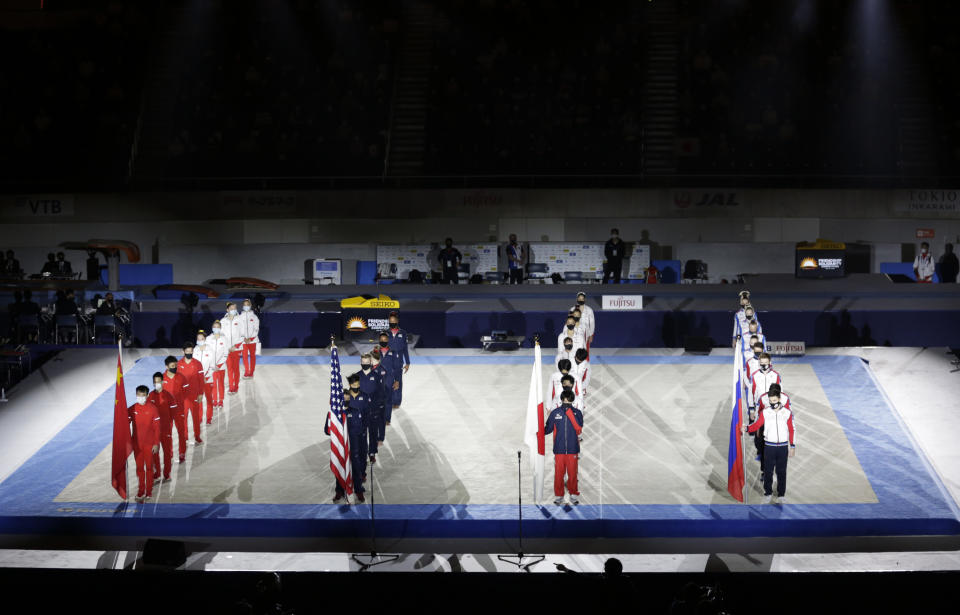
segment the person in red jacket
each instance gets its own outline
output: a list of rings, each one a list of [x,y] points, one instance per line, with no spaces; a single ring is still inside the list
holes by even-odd
[[[183,401],[185,417],[192,417],[195,439],[199,442],[203,442],[200,438],[203,409],[204,385],[204,379],[202,363],[199,358],[194,359],[194,342],[185,342],[182,347],[184,355],[177,363],[177,373],[184,377],[188,385]]]
[[[164,362],[166,370],[163,374],[163,389],[172,395],[178,406],[178,410],[174,415],[174,425],[178,432],[179,451],[181,462],[184,458],[188,438],[184,398],[187,394],[188,383],[182,375],[177,373],[177,359],[173,356],[167,356]]]
[[[159,425],[160,433],[159,437],[163,455],[163,481],[170,480],[170,469],[172,457],[172,429],[174,416],[179,409],[176,401],[171,394],[163,389],[163,374],[157,371],[153,376],[154,390],[149,393],[147,401],[158,409],[160,421]],[[159,476],[161,470],[160,455],[158,451],[154,456],[154,479]],[[185,457],[181,456],[179,460],[183,461]]]
[[[147,386],[141,385],[136,388],[137,402],[128,408],[128,416],[132,425],[132,439],[138,482],[137,502],[143,502],[145,498],[152,498],[153,476],[153,455],[159,451],[159,427],[160,419],[158,409],[147,401],[149,390]]]

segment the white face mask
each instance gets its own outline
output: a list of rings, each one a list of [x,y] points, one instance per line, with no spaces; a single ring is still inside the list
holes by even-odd
[[[219,334],[221,330],[218,326],[217,328],[213,328],[212,330],[214,334]]]
[[[160,383],[155,383],[155,389],[157,392],[161,392],[163,390],[163,386],[162,382]]]
[[[245,312],[249,312],[251,310],[251,306],[249,305],[244,305],[243,307],[243,311]]]
[[[236,309],[233,309],[229,310],[229,315],[231,316],[235,316],[237,315],[237,311]]]
[[[137,403],[141,405],[143,405],[146,403],[147,399],[146,397],[141,396],[137,396]]]
[[[205,338],[197,338],[196,343],[197,346],[201,346],[205,345]]]

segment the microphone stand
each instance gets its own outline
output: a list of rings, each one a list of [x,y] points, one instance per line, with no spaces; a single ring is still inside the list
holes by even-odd
[[[369,464],[371,484],[370,495],[371,543],[371,550],[369,554],[352,553],[351,557],[360,567],[358,572],[363,572],[372,567],[399,560],[399,554],[386,554],[378,553],[376,545],[375,514],[375,496],[374,498],[375,487],[374,464]],[[369,558],[366,562],[361,558]]]
[[[522,491],[521,468],[521,451],[517,450],[518,468],[518,551],[516,555],[498,555],[498,560],[507,563],[515,565],[519,569],[529,572],[531,567],[545,560],[545,555],[532,555],[523,553],[522,536]],[[525,564],[523,563],[525,559],[530,559],[531,561]]]

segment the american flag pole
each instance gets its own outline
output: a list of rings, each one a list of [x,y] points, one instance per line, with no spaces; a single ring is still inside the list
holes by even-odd
[[[328,422],[330,433],[330,466],[339,484],[348,496],[353,493],[351,466],[350,461],[349,438],[346,422],[344,418],[343,391],[338,350],[331,335],[330,408],[328,418]]]

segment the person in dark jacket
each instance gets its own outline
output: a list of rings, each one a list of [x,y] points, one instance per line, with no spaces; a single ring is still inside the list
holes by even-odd
[[[547,418],[544,427],[544,434],[554,433],[553,449],[555,464],[555,477],[554,481],[555,505],[564,504],[564,486],[569,491],[571,504],[575,505],[579,503],[579,493],[577,479],[580,444],[579,438],[583,425],[583,416],[581,411],[573,406],[575,396],[572,390],[565,390],[560,394],[561,405],[553,410]],[[566,474],[566,486],[564,479]]]
[[[462,255],[453,245],[452,238],[445,238],[445,248],[439,252],[438,256],[442,269],[443,275],[442,282],[445,284],[458,284],[459,268],[462,259]]]
[[[616,227],[611,230],[611,238],[606,242],[604,250],[605,261],[603,267],[603,284],[610,283],[612,278],[613,283],[621,283],[621,275],[626,248],[625,244],[619,237],[619,232]]]
[[[960,262],[953,250],[953,244],[947,243],[944,248],[944,253],[940,261],[941,267],[940,283],[956,283],[957,276],[960,271]]]

